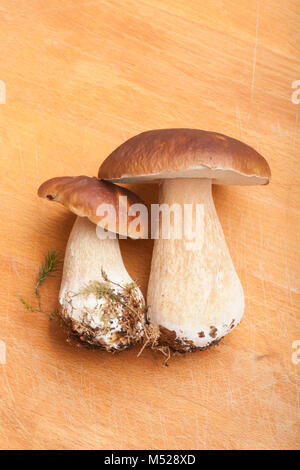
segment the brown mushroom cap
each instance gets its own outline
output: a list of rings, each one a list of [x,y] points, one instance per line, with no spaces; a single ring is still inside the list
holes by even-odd
[[[100,216],[96,214],[97,208],[102,204],[109,204],[113,206],[116,216],[116,233],[136,238],[136,232],[130,234],[130,223],[136,216],[127,216],[125,223],[126,227],[119,227],[119,213],[121,208],[125,210],[127,215],[130,207],[135,204],[145,204],[140,198],[132,192],[126,189],[109,182],[99,180],[94,177],[81,176],[75,177],[67,177],[58,177],[47,180],[38,188],[38,195],[43,198],[47,198],[60,203],[77,215],[83,217],[87,217],[92,222],[106,228],[106,224],[100,222],[107,214]],[[140,237],[145,236],[144,232],[145,228],[144,224],[140,224]],[[121,206],[123,202],[120,196],[127,196],[127,207]]]
[[[152,181],[170,178],[210,178],[214,184],[234,184],[241,185],[268,184],[271,176],[270,168],[266,160],[255,150],[242,142],[219,133],[194,129],[183,129],[163,129],[147,131],[131,138],[122,144],[107,157],[99,168],[99,178],[127,183],[131,182]]]

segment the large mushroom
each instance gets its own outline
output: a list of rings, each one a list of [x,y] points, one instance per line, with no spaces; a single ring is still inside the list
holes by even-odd
[[[265,159],[255,150],[242,142],[218,133],[192,129],[167,129],[144,132],[126,141],[108,156],[99,168],[99,178],[122,183],[135,183],[160,181],[159,202],[161,209],[180,206],[183,213],[184,205],[192,205],[193,214],[185,219],[184,231],[176,217],[170,218],[170,237],[166,240],[161,232],[154,245],[147,299],[150,320],[160,328],[162,344],[167,344],[176,350],[187,351],[206,348],[219,340],[237,326],[243,316],[244,308],[244,299],[243,290],[233,264],[215,208],[212,196],[212,184],[235,185],[247,185],[268,184],[270,179],[270,169]],[[199,210],[197,219],[195,213],[197,206]],[[190,237],[194,232],[194,240]]]
[[[38,196],[60,203],[78,216],[75,222],[66,247],[62,280],[59,296],[59,314],[72,333],[83,341],[93,346],[102,347],[109,351],[115,351],[127,348],[140,341],[144,334],[145,303],[141,291],[134,283],[124,266],[120,251],[118,239],[109,232],[104,230],[107,225],[111,229],[116,221],[114,232],[135,238],[144,236],[145,225],[141,224],[139,233],[132,229],[130,223],[135,218],[128,216],[129,210],[136,204],[143,204],[142,200],[130,191],[114,184],[85,176],[78,177],[60,177],[51,179],[43,183],[38,190]],[[125,212],[125,224],[119,224],[119,211]],[[101,207],[112,210],[109,216],[106,210],[100,211]],[[113,212],[116,216],[114,221]]]

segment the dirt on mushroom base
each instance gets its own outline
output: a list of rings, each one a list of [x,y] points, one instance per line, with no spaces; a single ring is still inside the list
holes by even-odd
[[[104,276],[104,282],[94,281],[83,287],[78,293],[66,293],[64,300],[64,305],[60,307],[59,315],[62,319],[70,331],[72,336],[78,337],[81,342],[85,342],[94,347],[103,348],[110,352],[119,351],[132,346],[138,343],[142,340],[144,333],[145,313],[145,305],[138,288],[133,283],[122,286],[111,282]],[[83,297],[91,297],[95,298],[95,305],[92,309],[85,306],[79,309],[77,302]]]
[[[231,323],[227,325],[223,323],[223,325],[227,330],[223,336],[216,338],[218,329],[213,325],[210,326],[209,335],[212,339],[208,345],[204,346],[196,346],[193,342],[184,337],[179,337],[176,332],[177,331],[171,330],[161,325],[159,326],[160,334],[159,340],[159,344],[163,346],[168,345],[171,351],[174,351],[179,354],[183,354],[189,352],[203,351],[211,347],[219,344],[224,337],[228,333],[237,326],[241,323],[235,320],[237,319],[232,319]],[[206,336],[204,330],[198,332],[199,338],[203,338]]]
[[[159,344],[159,340],[160,332],[158,327],[149,322],[147,318],[145,305],[139,289],[134,282],[123,285],[111,281],[102,268],[101,273],[104,281],[92,281],[81,289],[79,293],[69,293],[65,298],[66,304],[65,308],[61,306],[56,315],[60,318],[62,325],[68,332],[68,341],[74,340],[92,348],[101,348],[114,353],[131,347],[145,340],[138,354],[138,358],[146,347],[159,351],[165,356],[167,361],[170,356],[170,351],[168,347]],[[81,321],[76,320],[73,315],[74,311],[73,298],[80,296],[89,296],[90,294],[94,295],[97,299],[103,301],[99,307],[100,312],[91,311],[85,307],[81,313]],[[101,322],[96,327],[92,325],[93,316],[100,315]]]
[[[211,341],[207,346],[201,347],[197,346],[190,340],[183,338],[178,337],[175,331],[172,331],[160,325],[159,327],[160,331],[160,337],[159,341],[161,345],[168,345],[171,351],[182,354],[189,352],[203,351],[209,348],[214,345],[218,345],[221,340],[222,340],[224,336],[218,339]],[[201,338],[203,332],[201,332],[198,334]]]
[[[128,349],[144,341],[137,356],[138,358],[147,347],[160,353],[165,357],[164,363],[166,367],[171,357],[189,352],[208,349],[211,345],[217,345],[222,338],[214,340],[206,347],[196,347],[192,341],[177,336],[175,331],[171,331],[164,327],[151,323],[147,317],[147,310],[140,296],[139,291],[135,283],[122,285],[112,282],[102,269],[103,282],[93,281],[83,287],[79,293],[68,295],[67,302],[70,308],[60,308],[58,314],[61,324],[66,330],[68,334],[68,342],[74,341],[79,345],[95,349],[104,349],[113,353]],[[91,326],[91,317],[96,312],[90,312],[86,307],[82,313],[82,318],[80,322],[75,320],[69,312],[73,310],[72,298],[81,295],[87,296],[93,294],[99,299],[105,299],[105,306],[101,305],[102,328]],[[216,328],[211,326],[210,337],[215,338]],[[118,322],[118,329],[111,325],[116,318]],[[232,321],[231,328],[235,325]]]

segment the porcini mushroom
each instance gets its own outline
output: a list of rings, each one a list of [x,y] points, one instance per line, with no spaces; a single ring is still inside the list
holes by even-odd
[[[184,230],[180,240],[176,235],[180,226],[175,216],[170,222],[171,230],[170,239],[159,238],[155,240],[152,260],[147,299],[150,320],[160,328],[162,344],[167,344],[176,350],[187,351],[206,348],[220,340],[240,322],[244,311],[244,297],[242,287],[232,262],[215,208],[212,196],[212,184],[237,185],[268,184],[270,179],[270,169],[265,159],[255,150],[242,142],[218,133],[192,129],[167,129],[144,132],[128,140],[111,153],[99,168],[99,177],[115,182],[126,183],[152,182],[160,181],[159,204],[179,204],[182,209],[187,204],[200,207],[200,226],[194,214],[190,219],[188,230],[196,235],[191,246],[191,238]]]
[[[128,209],[135,204],[142,204],[142,200],[130,191],[107,182],[85,176],[77,177],[60,177],[51,179],[43,183],[38,190],[38,196],[54,201],[59,202],[78,216],[75,222],[69,238],[65,254],[63,273],[59,297],[59,314],[72,333],[90,345],[102,347],[109,351],[114,351],[124,349],[140,341],[143,335],[145,304],[143,296],[140,290],[134,283],[124,266],[120,251],[118,239],[104,235],[104,229],[107,225],[108,217],[105,210],[99,215],[99,208],[102,204],[113,209],[110,216],[110,227],[112,227],[112,215],[115,210],[116,217],[115,232],[137,238],[136,231],[131,231],[130,222],[134,217],[128,217]],[[121,209],[125,209],[126,218],[124,226],[119,223],[119,213]],[[141,225],[140,236],[144,236],[142,230],[146,227]],[[125,196],[121,201],[120,196]],[[122,208],[122,204],[128,206]]]

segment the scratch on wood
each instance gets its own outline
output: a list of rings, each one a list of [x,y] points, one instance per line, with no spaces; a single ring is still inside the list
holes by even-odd
[[[24,163],[22,153],[21,145],[19,144],[18,143],[19,156],[22,172],[23,174],[24,184],[26,184],[26,180],[25,173]]]
[[[236,112],[236,116],[239,127],[240,135],[241,139],[243,135],[242,126],[242,122],[241,117],[240,110],[237,104],[235,107]]]
[[[257,6],[256,25],[256,33],[254,46],[253,59],[252,77],[251,88],[251,102],[253,98],[253,97],[255,81],[256,63],[257,55],[258,37],[259,23],[259,18],[260,8],[259,1],[257,1]]]

